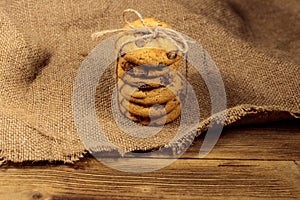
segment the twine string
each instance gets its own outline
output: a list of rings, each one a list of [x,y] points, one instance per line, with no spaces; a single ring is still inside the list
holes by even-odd
[[[184,54],[188,53],[189,48],[188,46],[188,42],[192,42],[187,39],[179,32],[170,28],[162,27],[156,26],[158,27],[149,27],[146,25],[144,20],[141,14],[137,11],[133,9],[127,9],[123,11],[123,20],[129,27],[129,29],[123,29],[125,28],[119,29],[105,30],[98,32],[93,33],[92,36],[93,39],[96,39],[107,34],[116,33],[122,32],[128,34],[132,34],[136,36],[132,39],[129,39],[122,43],[119,48],[119,53],[123,48],[123,47],[130,43],[137,42],[135,41],[143,40],[146,42],[148,42],[159,37],[164,38],[168,40],[180,51]],[[143,26],[142,28],[137,28],[132,25],[128,20],[127,16],[129,13],[133,13],[137,15]]]

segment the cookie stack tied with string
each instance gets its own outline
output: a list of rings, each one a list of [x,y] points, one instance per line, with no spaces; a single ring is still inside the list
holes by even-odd
[[[177,119],[180,115],[181,109],[179,96],[182,96],[183,80],[178,70],[182,61],[182,57],[181,53],[170,39],[160,36],[159,33],[155,33],[155,27],[160,27],[171,28],[165,23],[152,18],[140,19],[131,23],[127,23],[124,29],[135,29],[134,34],[123,34],[119,39],[117,43],[119,54],[117,62],[118,96],[118,101],[120,110],[125,116],[134,121],[143,125],[163,125],[171,122]],[[147,35],[147,37],[142,36]]]

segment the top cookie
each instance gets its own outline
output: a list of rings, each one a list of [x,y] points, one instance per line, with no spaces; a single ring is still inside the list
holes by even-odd
[[[129,43],[122,47],[121,52],[128,52],[140,49],[152,48],[157,49],[162,49],[168,52],[177,50],[177,47],[169,40],[163,37],[157,37],[157,38],[149,40],[140,39],[140,40],[133,42]],[[130,34],[123,34],[117,41],[116,45],[116,49],[119,50],[120,46],[121,45],[125,42],[134,39],[136,39],[136,37],[142,36],[146,33],[140,32],[136,32],[138,33]],[[150,28],[161,27],[167,28],[171,28],[171,26],[164,22],[157,20],[153,18],[146,18],[144,19],[143,19],[146,26]],[[132,27],[144,29],[144,25],[142,24],[141,20],[137,20],[130,23],[130,25],[134,26]],[[124,29],[130,29],[130,27],[127,23],[124,27]],[[168,57],[174,57],[174,53],[170,53]]]
[[[171,26],[164,22],[158,20],[154,18],[145,18],[143,19],[146,26],[151,27],[162,27],[171,28]],[[136,21],[129,23],[136,28],[142,28],[145,26],[143,25],[141,20],[136,20]],[[128,29],[130,28],[128,24],[127,23],[124,27],[124,28],[128,28]]]

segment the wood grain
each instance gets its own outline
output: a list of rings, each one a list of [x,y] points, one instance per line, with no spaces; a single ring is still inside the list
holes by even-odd
[[[298,122],[288,124],[284,123],[279,124],[259,125],[244,127],[236,127],[225,130],[218,144],[208,157],[201,159],[196,156],[200,146],[203,135],[182,157],[163,169],[147,173],[135,173],[121,172],[108,167],[91,157],[85,158],[73,165],[63,165],[39,163],[8,164],[0,168],[0,200],[15,200],[39,199],[64,200],[73,199],[77,200],[106,199],[241,199],[300,199],[300,176],[299,141],[300,130]],[[127,158],[122,164],[124,168],[131,162],[140,163],[159,163],[169,161],[169,157],[153,157]],[[119,160],[113,156],[105,160],[114,162]]]
[[[84,162],[79,162],[77,170],[69,166],[29,167],[19,169],[11,168],[1,173],[0,183],[2,192],[1,199],[9,199],[10,194],[15,194],[16,199],[26,199],[30,199],[33,195],[55,199],[64,199],[68,196],[90,197],[108,199],[184,199],[202,199],[213,198],[220,199],[224,198],[247,199],[251,198],[272,199],[300,198],[299,193],[300,177],[299,170],[295,163],[291,161],[243,161],[203,160],[181,159],[176,161],[171,165],[163,169],[154,172],[142,174],[134,174],[121,172],[111,169],[92,159]],[[152,161],[159,162],[159,159]],[[2,194],[4,190],[7,194]]]

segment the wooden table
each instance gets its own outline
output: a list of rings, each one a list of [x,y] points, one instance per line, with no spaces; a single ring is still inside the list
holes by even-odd
[[[72,199],[78,200],[107,199],[208,199],[300,199],[300,121],[292,122],[283,122],[264,125],[255,125],[240,127],[232,127],[225,130],[213,151],[205,159],[200,159],[197,155],[204,136],[200,136],[195,144],[179,159],[167,167],[160,170],[149,173],[135,174],[116,171],[102,164],[90,156],[72,165],[64,165],[60,163],[25,163],[16,165],[9,162],[0,168],[0,200],[37,199],[67,200]],[[154,163],[168,158],[152,157]]]

